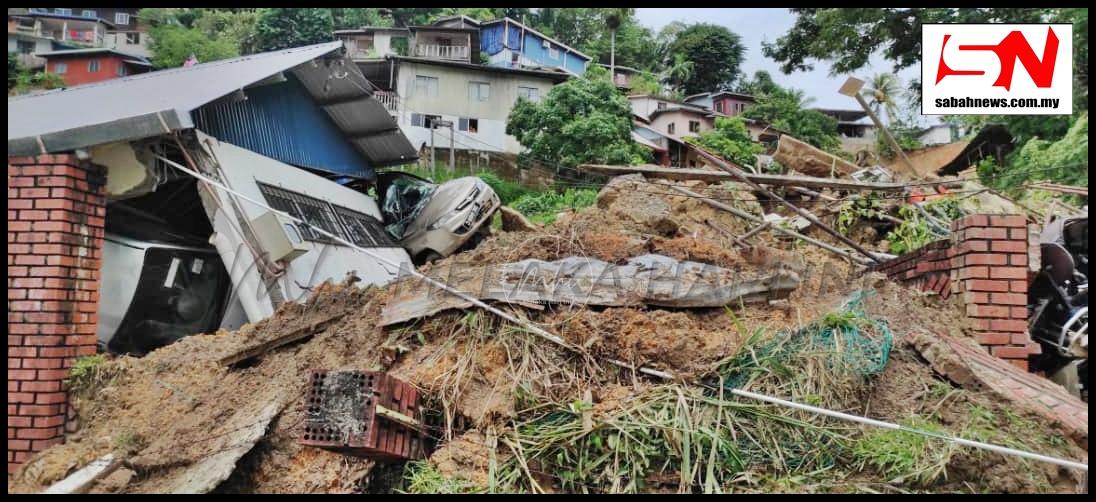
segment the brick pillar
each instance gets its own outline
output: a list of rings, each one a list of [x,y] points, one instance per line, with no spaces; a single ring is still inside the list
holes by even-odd
[[[1027,329],[1027,302],[1029,257],[1028,230],[1025,218],[1019,215],[978,215],[966,216],[952,223],[952,273],[951,281],[954,293],[962,294],[968,316],[972,321],[978,341],[989,349],[991,353],[1027,371],[1029,356],[1040,353],[1040,346],[1032,341]]]
[[[105,176],[101,169],[80,161],[72,154],[44,154],[36,156],[9,157],[8,174],[8,386],[7,400],[8,468],[9,474],[32,453],[62,441],[68,406],[63,380],[76,357],[95,353],[99,275],[105,213]]]

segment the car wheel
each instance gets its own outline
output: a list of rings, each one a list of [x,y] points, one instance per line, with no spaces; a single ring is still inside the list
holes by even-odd
[[[432,250],[425,250],[418,255],[418,260],[419,264],[423,265],[427,264],[432,263],[441,259],[442,257],[440,254]]]

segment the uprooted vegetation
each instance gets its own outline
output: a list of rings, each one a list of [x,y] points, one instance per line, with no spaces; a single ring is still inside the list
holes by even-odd
[[[283,305],[273,317],[235,332],[192,336],[138,359],[122,356],[99,365],[112,376],[75,401],[81,427],[63,443],[32,458],[9,480],[9,492],[36,492],[107,452],[124,450],[132,476],[126,483],[99,483],[92,491],[144,493],[166,491],[200,460],[237,446],[236,432],[254,423],[260,410],[274,402],[280,411],[215,492],[396,492],[418,493],[565,492],[1074,492],[1079,478],[1066,469],[896,431],[871,428],[731,395],[737,389],[1068,459],[1085,458],[1087,445],[1076,445],[1044,417],[1018,412],[989,391],[958,387],[935,374],[905,340],[920,329],[955,338],[969,337],[964,313],[956,298],[946,301],[883,281],[877,274],[855,275],[853,266],[817,248],[769,237],[756,237],[746,249],[731,244],[752,225],[691,198],[672,194],[665,184],[618,178],[599,194],[596,206],[569,213],[537,231],[501,233],[485,240],[478,247],[424,267],[426,273],[442,277],[451,263],[482,265],[589,255],[613,264],[650,252],[742,270],[784,267],[799,272],[803,282],[787,301],[704,309],[598,308],[570,305],[506,309],[562,337],[579,351],[565,349],[479,309],[445,312],[389,328],[377,327],[391,291],[334,284],[319,286],[308,303]],[[304,413],[299,405],[312,369],[383,370],[420,388],[431,411],[433,453],[400,469],[297,444]],[[342,320],[302,342],[283,346],[235,368],[219,364],[220,357],[343,312]],[[735,185],[690,185],[693,189],[759,215],[758,201]],[[666,382],[606,363],[610,358],[671,373],[677,378]]]

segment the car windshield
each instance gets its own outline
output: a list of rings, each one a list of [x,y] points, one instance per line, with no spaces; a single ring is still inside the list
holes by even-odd
[[[395,239],[401,239],[410,223],[416,219],[428,202],[437,185],[411,176],[398,175],[393,178],[385,190],[382,209],[386,222],[386,229]]]

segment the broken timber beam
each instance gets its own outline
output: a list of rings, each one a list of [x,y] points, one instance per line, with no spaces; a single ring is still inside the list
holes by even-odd
[[[864,265],[873,263],[852,254],[845,250],[799,233],[795,231],[777,225],[770,227],[775,231],[783,233],[794,237],[829,251],[842,257]],[[759,217],[729,205],[724,204],[682,187],[676,186],[671,186],[670,188],[687,196],[696,198],[711,206],[731,213],[749,221],[760,224],[765,222]]]
[[[881,260],[858,244],[817,219],[812,213],[799,207],[748,179],[742,170],[721,158],[699,147],[694,145],[694,150],[705,160],[730,173],[748,185],[780,203],[850,247],[868,258],[877,264]]]
[[[765,222],[750,230],[745,234],[735,239],[734,238],[734,243],[742,247],[748,246],[747,240],[762,231],[771,226],[771,222],[765,220]]]
[[[908,188],[905,184],[895,183],[860,182],[841,179],[767,174],[743,173],[746,178],[760,185],[783,186],[818,189],[827,188],[846,191],[862,191],[903,192]],[[648,178],[665,179],[675,181],[684,181],[695,180],[710,183],[726,181],[740,181],[737,177],[727,172],[685,168],[666,168],[659,166],[620,166],[593,164],[582,164],[579,168],[588,171],[610,176],[639,173]]]
[[[346,315],[345,312],[336,314],[321,320],[293,330],[288,333],[253,347],[222,357],[218,363],[224,366],[230,366],[251,358],[256,357],[281,346],[309,337],[326,328],[331,324]]]

